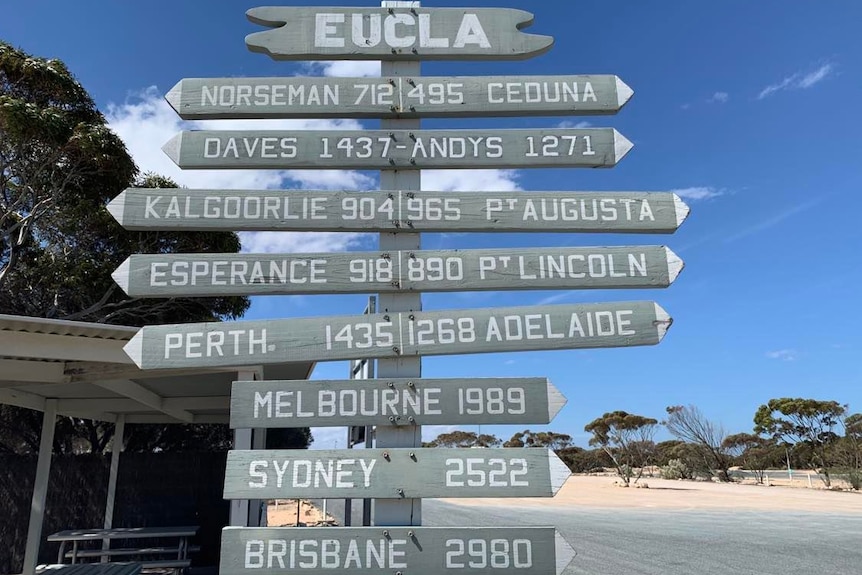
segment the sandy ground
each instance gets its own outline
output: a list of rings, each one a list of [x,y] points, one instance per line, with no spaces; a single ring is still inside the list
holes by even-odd
[[[739,483],[725,484],[703,481],[679,481],[645,477],[638,482],[644,486],[625,488],[617,485],[613,476],[571,476],[554,498],[468,499],[445,499],[449,503],[467,505],[499,505],[571,507],[688,510],[710,509],[717,510],[771,510],[850,514],[862,513],[862,493],[856,492],[825,490],[815,478],[812,489],[807,487],[807,480],[794,482],[794,486],[787,486],[788,481],[770,481],[771,486]]]
[[[296,526],[297,522],[297,499],[281,499],[269,501],[267,509],[267,524],[272,527],[287,526]],[[336,519],[328,513],[325,521],[322,511],[314,506],[309,501],[302,500],[299,510],[299,525],[312,526],[320,525],[327,522],[331,524],[336,524]]]
[[[787,480],[770,480],[770,486],[747,483],[722,484],[704,481],[676,481],[645,477],[639,481],[640,487],[621,488],[613,476],[571,476],[554,498],[510,498],[442,499],[448,503],[473,506],[566,507],[684,510],[723,510],[727,511],[766,510],[846,514],[862,514],[862,492],[827,491],[816,478],[809,489],[807,479],[795,480],[791,486]],[[297,521],[297,500],[278,500],[277,504],[272,500],[268,507],[268,525],[273,526],[294,526]],[[303,500],[299,521],[310,527],[324,520],[321,510]],[[337,524],[336,518],[329,515],[330,524]]]

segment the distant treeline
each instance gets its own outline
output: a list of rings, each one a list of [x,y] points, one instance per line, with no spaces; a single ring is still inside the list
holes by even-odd
[[[731,467],[751,471],[759,482],[763,481],[765,469],[805,468],[816,469],[825,486],[830,487],[835,470],[845,474],[853,489],[862,489],[862,413],[850,414],[849,406],[835,401],[799,398],[776,398],[759,407],[754,415],[752,431],[729,434],[720,423],[711,421],[695,406],[669,406],[663,421],[623,411],[607,412],[586,425],[584,429],[591,434],[590,449],[574,446],[571,436],[550,431],[544,432],[520,431],[505,442],[493,435],[462,431],[444,433],[424,445],[430,447],[543,447],[554,450],[575,474],[613,468],[626,485],[638,481],[646,469],[659,468],[663,477],[675,479],[716,478],[722,481],[732,481]],[[656,443],[654,439],[659,427],[664,427],[675,439]]]

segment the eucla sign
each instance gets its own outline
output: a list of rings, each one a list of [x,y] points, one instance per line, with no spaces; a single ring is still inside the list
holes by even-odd
[[[510,9],[345,8],[283,7],[266,6],[249,9],[246,16],[254,23],[274,28],[268,31],[254,33],[246,36],[246,44],[251,51],[266,53],[278,60],[339,59],[348,60],[378,60],[524,59],[546,52],[553,45],[553,37],[522,34],[521,29],[532,24],[533,15],[525,11]]]

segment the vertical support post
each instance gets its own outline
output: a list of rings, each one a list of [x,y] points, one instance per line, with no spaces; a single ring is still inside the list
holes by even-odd
[[[249,522],[249,500],[230,500],[230,506],[229,525],[243,527],[248,526]],[[247,428],[243,429],[234,429],[234,437],[233,448],[240,450],[247,450],[252,448],[252,429]],[[240,371],[237,375],[238,381],[253,381],[255,377],[254,371]]]
[[[112,442],[111,457],[105,513],[104,524],[104,529],[111,529],[114,511],[119,460],[120,455],[124,448],[125,414],[119,414],[116,418],[114,436]],[[110,546],[110,539],[105,538],[102,543],[102,549],[107,550]],[[108,556],[103,556],[101,562],[106,563],[108,560]]]
[[[374,525],[402,526],[421,525],[421,499],[376,499],[374,503]],[[399,447],[421,447],[421,426],[407,425],[395,427],[379,425],[376,436],[376,448]],[[401,357],[390,359],[379,359],[377,365],[378,378],[421,378],[421,359],[417,357]],[[382,170],[380,178],[381,189],[388,190],[419,191],[421,187],[421,174],[419,170]],[[416,311],[422,310],[421,293],[378,294],[378,313]],[[420,233],[384,233],[380,234],[379,247],[382,252],[419,250],[421,246]],[[383,61],[381,71],[383,79],[389,79],[419,77],[421,70],[420,61]],[[422,122],[418,119],[392,119],[381,121],[381,130],[418,129]],[[385,8],[401,8],[420,7],[420,2],[384,0],[380,5]],[[392,145],[408,143],[394,141]]]
[[[46,399],[44,408],[36,475],[32,500],[22,573],[29,574],[35,573],[41,540],[52,453],[57,411],[57,399]]]
[[[247,525],[257,527],[266,526],[266,506],[263,500],[256,499],[254,500],[249,500],[248,507],[248,520]],[[266,428],[256,428],[252,430],[251,448],[260,450],[265,449],[267,432]]]

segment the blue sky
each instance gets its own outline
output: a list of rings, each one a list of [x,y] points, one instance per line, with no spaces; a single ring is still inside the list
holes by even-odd
[[[618,116],[425,120],[426,128],[540,128],[587,120],[593,127],[614,127],[635,143],[632,151],[612,170],[549,169],[425,174],[425,189],[482,189],[648,191],[677,190],[693,209],[688,221],[674,235],[474,234],[426,234],[422,246],[429,249],[487,247],[666,244],[683,258],[687,267],[673,286],[662,290],[484,292],[424,295],[424,309],[529,305],[551,300],[566,303],[651,299],[661,304],[676,321],[661,345],[642,348],[493,354],[425,358],[424,377],[547,376],[570,401],[550,426],[528,426],[568,433],[585,446],[584,425],[604,412],[620,409],[661,419],[667,405],[692,403],[732,432],[750,431],[755,408],[775,396],[806,396],[849,403],[852,411],[862,411],[862,342],[858,288],[862,280],[862,189],[862,116],[857,96],[862,94],[862,3],[846,1],[761,0],[616,2],[426,1],[423,6],[517,7],[536,14],[530,32],[554,36],[552,51],[531,60],[508,62],[431,62],[423,64],[423,75],[617,74],[636,92]],[[245,49],[244,35],[262,29],[245,20],[245,9],[264,4],[246,1],[121,2],[53,3],[9,1],[0,22],[0,38],[36,55],[62,59],[94,98],[144,169],[165,173],[188,187],[265,188],[376,188],[376,174],[349,172],[181,172],[161,153],[161,145],[181,129],[234,127],[349,129],[377,127],[375,121],[182,122],[161,98],[183,77],[358,75],[375,71],[372,63],[306,64],[275,61]],[[256,297],[247,319],[360,313],[366,296]],[[375,249],[376,234],[268,234],[243,237],[246,250],[334,251]],[[314,379],[347,377],[347,362],[318,363]],[[317,430],[315,447],[343,445],[343,430]],[[375,6],[372,2],[305,2],[298,5]],[[511,426],[484,427],[504,439],[521,430]]]

